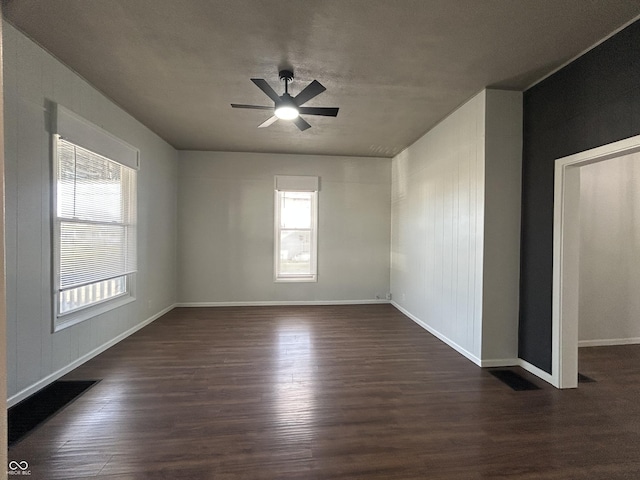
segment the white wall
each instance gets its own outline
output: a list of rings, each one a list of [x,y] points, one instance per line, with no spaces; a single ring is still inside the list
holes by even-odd
[[[391,289],[396,305],[466,356],[479,359],[481,354],[482,273],[484,170],[484,125],[485,95],[477,95],[453,113],[420,139],[393,159],[392,209]]]
[[[476,363],[483,365],[513,364],[517,351],[519,246],[520,204],[521,128],[522,110],[521,93],[485,90],[471,99],[416,142],[393,159],[392,200],[392,235],[391,288],[395,304],[417,322]],[[506,247],[506,256],[499,252]]]
[[[13,403],[90,356],[93,352],[172,306],[176,298],[176,243],[177,153],[173,148],[115,105],[78,76],[11,26],[4,22],[5,140],[7,311],[7,383],[9,400]],[[50,102],[59,103],[140,149],[141,169],[138,175],[138,262],[137,301],[52,335],[50,208],[51,164],[51,138],[49,132]]]
[[[580,172],[580,240],[579,297],[579,345],[602,345],[632,343],[640,343],[640,154],[636,153],[581,167]]]
[[[517,358],[520,266],[522,138],[522,93],[518,92],[486,89],[485,135],[485,161],[483,269],[482,358],[485,363],[490,360],[502,365]]]
[[[181,151],[180,155],[178,216],[179,220],[179,303],[190,304],[369,301],[389,293],[389,280],[391,160],[375,158]],[[320,176],[318,254],[318,283],[273,283],[274,219],[274,175],[313,175]]]

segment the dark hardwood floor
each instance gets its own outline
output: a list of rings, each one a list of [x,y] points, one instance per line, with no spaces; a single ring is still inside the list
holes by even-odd
[[[576,390],[560,391],[525,373],[541,390],[517,392],[452,350],[389,305],[362,306],[266,307],[177,309],[67,375],[65,379],[102,379],[102,381],[11,449],[9,460],[28,461],[32,479],[218,479],[529,479],[640,479],[640,346],[581,349],[581,372],[597,381],[583,384]]]

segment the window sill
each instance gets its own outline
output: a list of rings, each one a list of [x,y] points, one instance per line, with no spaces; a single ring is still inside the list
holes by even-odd
[[[129,295],[124,295],[97,305],[80,310],[79,311],[54,318],[53,327],[53,333],[55,333],[77,324],[133,302],[136,300],[136,297]]]
[[[306,276],[276,277],[274,280],[275,283],[317,283],[317,276]]]

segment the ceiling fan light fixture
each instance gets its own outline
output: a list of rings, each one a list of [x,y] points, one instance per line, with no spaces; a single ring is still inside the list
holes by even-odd
[[[275,114],[257,127],[263,128],[271,125],[279,119],[291,121],[301,131],[305,131],[312,126],[299,115],[316,115],[328,117],[336,117],[339,109],[332,107],[315,107],[301,106],[327,89],[315,79],[293,98],[288,91],[288,85],[293,79],[293,72],[290,70],[282,70],[278,73],[280,78],[285,84],[285,91],[281,96],[276,93],[266,80],[257,78],[251,78],[252,82],[275,103],[273,107],[255,105],[239,104],[231,104],[231,108],[237,108],[263,110],[267,110],[271,111]]]
[[[275,109],[275,114],[279,119],[288,120],[293,120],[299,116],[299,112],[297,108],[288,105],[284,105],[279,107]]]

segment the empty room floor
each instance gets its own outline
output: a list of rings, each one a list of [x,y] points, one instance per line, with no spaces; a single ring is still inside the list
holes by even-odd
[[[574,478],[607,479],[640,478],[640,346],[581,349],[579,371],[596,381],[582,384],[575,390],[560,391],[518,369],[541,389],[515,391],[435,338],[390,305],[351,306],[177,308],[63,378],[101,381],[10,449],[9,460],[28,462],[32,479],[285,479],[569,479]]]

